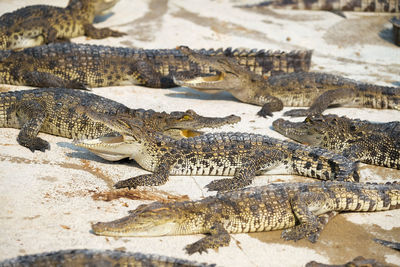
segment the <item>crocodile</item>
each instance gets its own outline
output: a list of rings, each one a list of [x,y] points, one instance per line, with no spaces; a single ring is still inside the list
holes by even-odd
[[[118,114],[103,114],[87,109],[83,112],[94,121],[103,123],[123,136],[123,141],[105,137],[75,140],[75,144],[88,150],[106,159],[110,159],[110,155],[115,161],[128,157],[135,160],[141,167],[154,173],[141,175],[125,180],[120,181],[115,184],[116,188],[160,185],[166,183],[170,175],[218,175],[233,176],[233,178],[226,178],[213,181],[206,186],[210,191],[222,191],[241,188],[250,185],[255,176],[273,169],[280,174],[295,174],[325,180],[359,180],[358,164],[341,155],[334,153],[322,148],[305,146],[301,144],[281,140],[258,134],[232,132],[208,133],[202,135],[179,140],[174,139],[148,128],[139,120],[125,117]]]
[[[211,267],[216,265],[214,264],[198,263],[198,262],[163,256],[152,254],[135,253],[116,250],[104,250],[82,249],[71,249],[35,254],[27,255],[5,260],[0,262],[0,267],[24,267],[28,266],[45,267],[85,267],[89,266],[104,267],[132,266],[139,267],[149,267],[153,266],[166,267]]]
[[[309,262],[304,266],[307,267],[389,267],[389,265],[381,263],[374,259],[366,259],[362,256],[358,256],[351,261],[346,263],[342,265],[334,264],[336,265],[325,264],[314,261]]]
[[[322,147],[342,154],[347,157],[369,164],[398,169],[400,170],[400,122],[396,121],[385,123],[372,123],[368,121],[348,118],[344,116],[340,117],[336,115],[315,115],[307,117],[303,122],[292,122],[282,119],[274,120],[273,127],[277,132],[298,142],[309,145]]]
[[[101,123],[92,121],[83,112],[77,112],[85,106],[100,113],[115,113],[140,120],[147,126],[155,130],[162,131],[173,136],[180,130],[188,132],[205,127],[217,127],[227,124],[231,124],[240,121],[240,117],[232,115],[223,118],[203,117],[191,110],[184,112],[177,111],[172,113],[156,112],[152,110],[132,109],[112,100],[83,91],[60,88],[40,88],[42,89],[24,90],[0,93],[0,127],[15,128],[21,129],[17,139],[19,144],[28,148],[33,152],[37,150],[44,151],[50,148],[49,143],[37,136],[39,131],[45,133],[70,138],[94,138],[108,134],[110,138],[122,138],[117,134],[113,134],[113,130]]]
[[[210,234],[185,248],[189,254],[205,251],[209,248],[216,248],[229,245],[231,233],[258,232],[285,229],[282,233],[282,239],[295,241],[305,238],[312,242],[316,242],[325,225],[340,211],[354,211],[358,212],[375,211],[383,211],[393,209],[400,209],[400,184],[395,183],[381,184],[368,184],[339,181],[322,181],[310,183],[273,183],[265,186],[253,187],[221,193],[195,201],[176,202],[165,204],[158,202],[141,205],[127,216],[111,222],[99,222],[92,225],[93,233],[97,235],[116,236],[151,236],[197,234]]]
[[[266,78],[249,71],[240,66],[234,58],[228,58],[223,56],[211,57],[196,52],[182,45],[179,50],[186,54],[191,61],[210,66],[221,73],[213,78],[203,77],[187,78],[183,75],[177,75],[173,78],[176,84],[207,92],[229,91],[235,98],[243,102],[263,106],[258,115],[265,117],[272,116],[272,112],[282,110],[283,106],[310,106],[310,109],[298,109],[287,111],[283,115],[292,116],[304,116],[321,113],[329,106],[335,104],[352,107],[366,107],[382,109],[386,108],[400,110],[400,88],[374,85],[359,82],[336,75],[326,73],[310,72],[295,72],[276,75]]]
[[[190,76],[189,74],[213,75],[217,73],[207,65],[196,64],[188,61],[188,57],[176,49],[137,49],[84,44],[62,43],[58,43],[45,46],[27,48],[21,51],[0,51],[0,83],[41,87],[61,87],[83,89],[90,87],[100,87],[117,85],[136,84],[157,88],[166,88],[176,86],[172,78],[175,73],[182,72]],[[221,49],[197,50],[198,53],[210,56],[223,55],[237,59],[239,64],[260,75],[274,75],[282,72],[303,71],[308,71],[311,61],[312,51],[294,51],[290,52],[236,49],[227,48],[226,50]]]
[[[337,11],[345,11],[368,12],[384,12],[395,13],[400,12],[400,1],[396,0],[362,0],[364,1],[356,0],[347,0],[345,1],[335,0],[273,0],[271,1],[264,1],[260,3],[240,6],[240,7],[245,8],[271,7],[276,8],[280,8],[302,10],[314,10]]]
[[[9,13],[3,14],[0,18],[0,49],[18,49],[56,42],[66,42],[71,38],[84,35],[96,39],[100,39],[108,37],[119,37],[125,35],[125,33],[120,32],[106,28],[99,29],[94,27],[92,23],[96,15],[104,14],[116,4],[119,0],[70,0],[66,8],[44,5],[36,5],[24,7]]]

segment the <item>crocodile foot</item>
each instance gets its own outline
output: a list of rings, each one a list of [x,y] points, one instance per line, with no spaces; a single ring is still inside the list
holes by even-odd
[[[269,106],[270,105],[264,104],[266,105],[263,105],[261,109],[257,112],[257,115],[265,118],[268,116],[272,117],[273,115],[273,114]]]
[[[185,248],[186,252],[190,255],[195,253],[197,252],[201,254],[203,252],[207,252],[207,249],[217,249],[220,247],[224,246],[228,246],[230,242],[230,235],[222,225],[215,225],[210,228],[210,234],[203,238],[192,244],[187,245]]]
[[[211,182],[207,185],[205,186],[208,190],[209,191],[225,191],[239,189],[251,184],[251,181],[245,180],[245,181],[229,178],[225,178],[223,179],[215,180]]]
[[[287,111],[282,115],[287,116],[296,117],[307,116],[312,115],[309,110],[310,109],[293,109],[288,111]]]
[[[191,255],[197,252],[200,254],[202,254],[204,252],[208,253],[207,252],[207,248],[201,240],[198,241],[192,244],[187,245],[185,248],[186,252],[190,255]]]
[[[128,178],[130,179],[123,180],[118,182],[114,184],[114,188],[119,189],[123,188],[127,188],[129,189],[134,188],[134,190],[137,186],[133,180],[132,178]]]
[[[311,227],[311,225],[302,224],[291,228],[287,229],[283,231],[281,237],[286,240],[290,240],[297,241],[306,237],[307,237],[310,242],[315,243],[319,237],[320,233],[322,229],[318,227]]]
[[[117,182],[114,186],[116,189],[125,188],[134,189],[138,186],[148,186],[159,185],[163,183],[159,181],[155,175],[151,174],[143,174],[145,175],[141,175],[131,178]]]
[[[42,151],[40,152],[45,152],[46,150],[50,150],[50,144],[46,141],[38,137],[34,137],[36,138],[24,139],[22,139],[18,138],[17,140],[19,144],[28,148],[33,152],[34,152],[37,150]]]
[[[127,35],[126,33],[113,30],[109,29],[110,37],[121,37]]]

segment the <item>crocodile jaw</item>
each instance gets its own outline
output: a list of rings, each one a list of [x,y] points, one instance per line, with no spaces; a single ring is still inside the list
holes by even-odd
[[[113,161],[117,161],[127,157],[133,159],[139,149],[137,142],[133,142],[129,136],[117,136],[115,137],[101,137],[94,139],[87,139],[75,140],[74,143],[76,145],[87,149],[93,153],[107,160]]]
[[[131,211],[129,215],[113,221],[107,222],[99,222],[92,225],[92,232],[98,235],[117,236],[153,236],[176,235],[206,233],[203,226],[204,222],[203,218],[198,218],[200,215],[191,212],[191,209],[197,210],[192,203],[187,208],[187,202],[180,202],[168,203],[154,202],[152,203],[138,206],[135,210]]]
[[[120,0],[96,0],[98,1],[94,1],[95,15],[98,16],[104,15],[108,14],[111,10],[119,1]]]
[[[301,143],[315,146],[319,146],[322,142],[322,138],[323,138],[322,134],[318,133],[313,128],[309,127],[302,122],[292,122],[282,119],[278,119],[273,122],[273,126],[274,130],[285,136],[294,140]]]
[[[180,86],[187,87],[198,90],[203,91],[207,93],[217,93],[221,91],[226,90],[233,89],[238,83],[235,78],[225,74],[224,72],[219,74],[210,76],[201,76],[193,78],[187,78],[176,76],[173,77],[174,83]]]
[[[133,222],[129,224],[122,225],[117,222],[99,222],[92,225],[92,229],[93,233],[97,235],[110,236],[119,236],[142,237],[161,236],[170,235],[174,235],[178,234],[177,231],[178,225],[173,222],[169,222],[162,224],[157,225],[151,222],[143,224],[136,224]]]

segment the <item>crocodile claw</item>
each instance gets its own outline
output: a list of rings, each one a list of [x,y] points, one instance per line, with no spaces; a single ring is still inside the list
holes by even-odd
[[[262,117],[267,118],[267,116],[273,117],[273,115],[272,111],[275,111],[271,106],[269,103],[267,103],[263,105],[261,109],[257,112],[257,115]]]
[[[221,192],[225,191],[241,189],[251,184],[252,180],[242,180],[231,178],[222,178],[224,179],[215,180],[211,182],[205,186],[208,190],[209,191],[216,191]]]
[[[118,182],[113,186],[117,189],[125,188],[132,189],[130,188],[136,189],[137,186],[132,178],[124,180]]]
[[[284,116],[299,117],[313,115],[309,110],[310,109],[294,109],[287,111],[283,114]]]
[[[208,253],[207,250],[208,249],[204,247],[206,246],[203,246],[202,242],[198,242],[200,241],[188,245],[184,248],[189,255],[191,255],[197,252],[200,254],[204,253],[202,252]]]
[[[37,150],[43,152],[47,151],[45,150],[50,150],[50,144],[46,141],[38,137],[36,137],[28,142],[23,140],[18,139],[19,144],[28,148],[32,151],[30,152],[34,152]]]
[[[294,228],[289,228],[291,229],[287,229],[283,231],[282,232],[281,237],[286,240],[288,241],[293,240],[293,241],[297,241],[304,238],[306,235],[306,233],[301,231],[296,231],[296,229]]]
[[[292,228],[287,229],[282,232],[281,237],[286,240],[290,240],[297,241],[307,237],[310,242],[314,243],[318,240],[322,227],[318,226],[315,227],[308,225],[301,224]]]

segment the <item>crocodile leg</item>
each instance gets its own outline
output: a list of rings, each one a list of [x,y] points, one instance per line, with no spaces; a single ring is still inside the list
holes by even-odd
[[[75,80],[69,80],[63,79],[59,77],[49,73],[36,71],[23,71],[22,76],[25,81],[30,81],[28,85],[39,87],[56,87],[64,88],[89,89],[83,84]]]
[[[84,27],[85,35],[91,38],[96,39],[102,39],[108,37],[120,37],[126,35],[126,33],[124,33],[117,31],[112,30],[109,28],[103,28],[99,29],[94,27],[92,24],[85,24]]]
[[[172,155],[165,155],[160,159],[160,163],[152,174],[147,174],[141,175],[124,180],[118,182],[113,186],[118,189],[121,188],[135,188],[138,186],[152,186],[165,184],[168,180],[171,167],[174,163],[176,159],[171,159]]]
[[[282,232],[282,237],[286,240],[292,240],[296,241],[307,237],[311,243],[316,242],[324,226],[328,223],[329,219],[337,214],[332,213],[328,210],[326,211],[324,210],[328,208],[326,204],[327,199],[324,194],[320,194],[313,192],[298,192],[294,197],[290,199],[290,202],[293,212],[300,223],[300,224],[291,228],[287,229]],[[323,215],[318,216],[314,214],[320,210],[325,211]]]
[[[51,27],[49,27],[47,31],[43,32],[44,40],[45,43],[48,44],[53,42],[57,40],[57,30],[55,28]]]
[[[272,96],[265,96],[267,97],[263,97],[263,105],[261,102],[262,107],[260,111],[256,114],[262,117],[273,116],[272,112],[274,112],[279,111],[283,109],[283,103],[279,98]]]
[[[284,113],[285,116],[289,116],[296,117],[313,115],[320,114],[327,109],[329,105],[339,103],[346,103],[352,101],[355,97],[355,93],[353,89],[347,88],[339,88],[341,89],[330,90],[323,93],[318,97],[314,101],[312,105],[311,105],[309,109],[295,109],[288,111]]]
[[[233,178],[225,178],[213,181],[209,183],[206,187],[209,191],[223,191],[239,189],[249,185],[252,183],[253,179],[256,175],[257,171],[268,163],[272,166],[278,164],[283,156],[283,154],[281,151],[272,149],[267,151],[256,151],[253,155],[243,159],[243,163],[241,167],[237,169]]]
[[[46,112],[44,107],[39,103],[30,101],[26,101],[21,103],[17,109],[17,114],[21,128],[20,132],[18,135],[17,140],[19,144],[28,148],[33,152],[36,150],[39,150],[43,152],[47,149],[50,149],[50,144],[46,141],[36,136],[37,135],[43,123],[46,118]]]
[[[221,223],[215,223],[210,227],[209,234],[211,234],[207,236],[192,244],[186,246],[185,249],[189,255],[199,252],[200,254],[203,252],[207,252],[207,249],[212,248],[216,249],[222,246],[228,246],[231,238],[228,232]]]
[[[150,63],[152,62],[146,58],[143,58],[138,60],[135,64],[130,64],[131,71],[135,77],[141,84],[146,86],[155,88],[168,87],[173,87],[173,83],[169,83],[167,78],[163,77],[162,77],[161,73],[155,70],[154,64]]]

